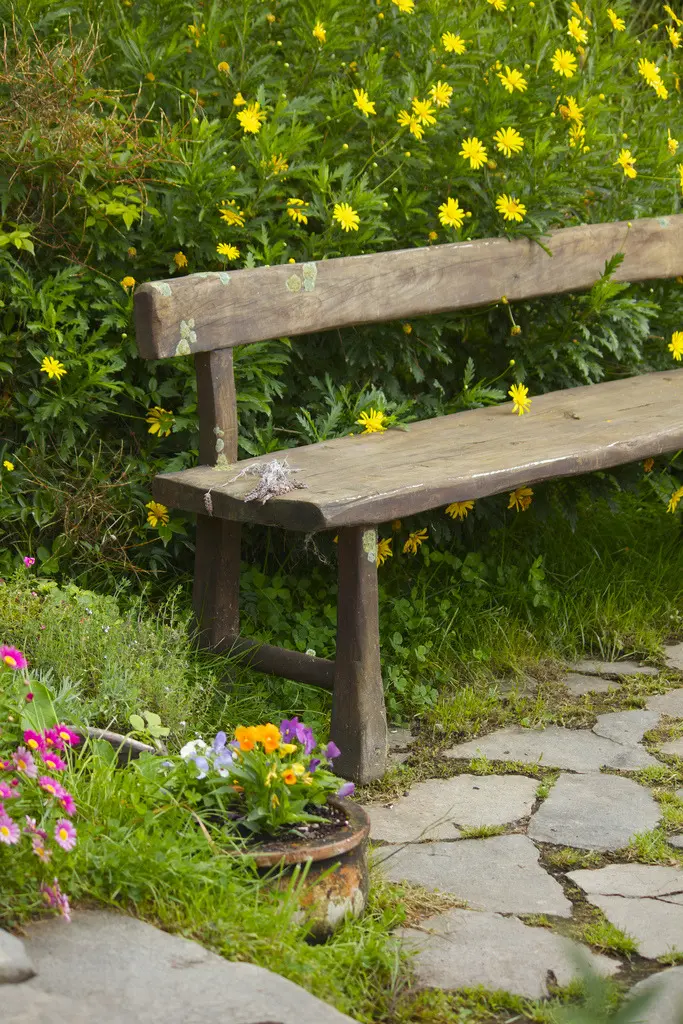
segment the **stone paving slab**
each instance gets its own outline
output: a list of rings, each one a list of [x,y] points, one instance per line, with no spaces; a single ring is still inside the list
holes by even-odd
[[[0,929],[0,985],[13,984],[24,982],[34,976],[35,971],[21,939],[6,931]]]
[[[655,766],[660,763],[639,746],[628,747],[597,735],[589,730],[573,730],[551,725],[543,730],[526,729],[520,726],[512,726],[455,746],[444,752],[445,757],[464,759],[483,755],[492,760],[509,760],[567,769],[577,772],[597,772],[602,766],[628,770],[634,770],[650,766]]]
[[[573,696],[582,696],[588,693],[598,693],[607,692],[620,689],[620,683],[577,672],[566,672],[562,678],[561,681]]]
[[[638,1016],[638,1024],[683,1024],[683,967],[678,966],[667,969],[651,976],[635,985],[630,994],[637,997],[643,993],[652,993],[652,999]]]
[[[679,834],[677,835],[671,835],[666,838],[669,844],[677,848],[683,848],[683,835]]]
[[[11,991],[24,992],[25,1002],[33,990],[68,1000],[77,996],[80,1004],[101,1006],[102,1013],[88,1020],[112,1024],[203,1024],[216,1019],[223,1024],[255,1024],[275,1021],[279,1024],[349,1024],[352,1020],[288,980],[254,964],[229,962],[194,942],[168,934],[136,919],[105,911],[77,911],[70,925],[57,918],[32,923],[27,927],[26,948],[35,965],[39,977]],[[49,1017],[16,1016],[17,1024],[43,1024],[45,1020],[72,1019],[52,1012]]]
[[[415,842],[425,840],[457,838],[461,834],[458,826],[500,825],[513,822],[530,814],[535,801],[536,781],[526,776],[476,776],[464,774],[448,779],[434,779],[415,784],[406,797],[398,799],[391,805],[371,804],[364,806],[371,819],[371,838],[392,843]]]
[[[412,950],[417,950],[415,965],[419,987],[453,989],[483,986],[489,990],[504,990],[523,997],[536,999],[548,996],[548,976],[551,971],[560,986],[568,985],[577,973],[576,956],[580,949],[596,970],[604,975],[616,973],[620,966],[618,962],[593,953],[569,939],[557,935],[546,929],[527,926],[515,918],[506,918],[497,914],[453,909],[421,922],[421,929],[406,929],[403,933],[405,945]]]
[[[614,865],[595,870],[579,870],[568,873],[567,877],[584,891],[589,902],[601,909],[610,922],[632,936],[637,941],[640,954],[647,958],[656,958],[676,950],[683,952],[683,906],[679,901],[683,893],[683,868],[636,864]]]
[[[571,916],[571,906],[558,882],[540,866],[538,852],[531,840],[519,833],[489,838],[430,843],[397,847],[383,846],[377,853],[376,860],[387,877],[394,881],[404,881],[423,885],[428,889],[453,893],[468,903],[472,908],[512,914],[545,913],[565,917]]]
[[[667,667],[679,671],[683,671],[683,641],[676,644],[664,646],[664,659]]]
[[[645,733],[657,727],[661,716],[658,712],[650,710],[627,710],[599,715],[592,731],[597,735],[611,740],[625,746],[635,746],[641,742]]]
[[[646,707],[650,710],[656,711],[671,717],[678,718],[683,717],[683,687],[670,691],[664,694],[658,694],[651,697],[647,700]]]
[[[659,806],[647,789],[630,779],[604,774],[577,775],[560,775],[549,795],[531,819],[528,830],[529,837],[537,841],[583,849],[616,850],[626,847],[634,834],[650,830],[656,826],[660,816]]]
[[[663,743],[659,747],[659,752],[670,755],[674,755],[679,757],[683,757],[683,737]]]
[[[638,675],[656,676],[660,673],[658,668],[652,666],[640,665],[636,661],[628,660],[616,662],[605,662],[597,660],[581,660],[570,666],[570,671],[592,675],[602,675],[624,677]]]

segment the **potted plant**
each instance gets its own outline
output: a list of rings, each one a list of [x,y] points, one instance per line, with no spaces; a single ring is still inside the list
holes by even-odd
[[[333,761],[340,752],[334,743],[318,744],[311,728],[295,718],[276,724],[237,727],[231,740],[222,730],[208,743],[198,738],[186,744],[175,759],[166,757],[161,763],[169,773],[167,784],[191,803],[197,813],[240,841],[236,846],[236,855],[251,857],[264,874],[278,868],[279,885],[289,884],[293,872],[302,873],[300,920],[307,920],[312,937],[320,939],[328,936],[348,914],[359,915],[365,907],[368,887],[367,848],[370,821],[361,806],[348,800],[355,787],[332,773]]]

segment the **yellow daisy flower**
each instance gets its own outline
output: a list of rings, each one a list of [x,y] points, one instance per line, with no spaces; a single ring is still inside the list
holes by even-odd
[[[378,567],[382,566],[389,557],[393,557],[393,552],[391,548],[392,543],[392,539],[380,539],[377,545],[376,560],[376,564]]]
[[[572,148],[581,147],[583,146],[585,140],[586,130],[582,124],[572,124],[569,131],[569,143]]]
[[[464,501],[457,501],[450,504],[446,507],[445,511],[447,515],[454,519],[464,520],[473,508],[475,503],[473,500],[466,500]]]
[[[567,27],[567,33],[580,44],[588,42],[588,34],[586,30],[582,28],[579,20],[576,16],[568,20]]]
[[[494,9],[500,12],[504,12],[507,8],[507,4],[506,0],[488,0],[489,4],[494,7]]]
[[[245,222],[243,211],[237,208],[234,200],[230,200],[228,203],[224,203],[220,210],[221,219],[230,226],[243,227]]]
[[[127,275],[120,281],[121,285],[126,291],[135,287],[136,282],[134,277]]]
[[[681,33],[674,29],[670,26],[666,26],[666,30],[671,44],[674,49],[680,48],[681,43]]]
[[[645,473],[649,473],[653,470],[655,463],[654,458],[650,457],[645,459],[643,463],[643,469]]]
[[[531,400],[528,396],[528,388],[523,384],[514,384],[507,393],[513,399],[513,406],[512,411],[518,415],[521,416],[530,410]]]
[[[683,354],[683,331],[677,331],[672,334],[671,342],[668,345],[668,350],[672,353],[673,357],[676,361],[681,361]]]
[[[174,418],[172,413],[160,407],[156,406],[150,409],[146,417],[146,422],[150,425],[147,431],[151,434],[157,434],[161,437],[170,436]]]
[[[257,134],[266,118],[266,113],[260,109],[260,105],[257,101],[248,105],[237,114],[237,119],[245,133]]]
[[[439,81],[430,87],[430,96],[434,103],[439,107],[445,107],[449,106],[453,92],[453,88],[449,84]]]
[[[236,95],[233,100],[233,105],[237,107],[243,106],[247,104],[247,102],[240,91]]]
[[[354,92],[355,100],[353,105],[358,109],[366,116],[371,115],[375,115],[376,111],[374,102],[369,100],[369,95],[364,89],[354,89],[353,92]]]
[[[518,511],[526,511],[532,502],[533,490],[529,487],[520,487],[509,493],[509,500],[508,509],[514,508]]]
[[[362,411],[355,423],[364,427],[362,434],[368,434],[385,432],[387,428],[384,423],[387,418],[384,412],[370,408],[369,412]]]
[[[289,198],[287,201],[287,214],[297,223],[308,224],[308,217],[307,215],[308,207],[303,200],[296,198]]]
[[[147,522],[155,529],[159,524],[166,525],[169,520],[169,516],[167,507],[161,503],[154,501],[150,501],[144,506],[148,509]]]
[[[568,96],[566,98],[566,105],[559,105],[559,112],[564,119],[574,121],[578,124],[582,123],[584,119],[583,111],[584,109],[579,106],[574,97]]]
[[[409,553],[415,555],[418,549],[421,545],[428,537],[428,531],[425,527],[421,529],[410,533],[403,547],[403,553],[408,554]]]
[[[8,472],[12,472],[15,468],[14,463],[7,459],[6,458],[3,462],[3,466]]]
[[[509,158],[518,153],[524,148],[524,140],[520,133],[512,127],[504,128],[499,129],[495,134],[493,138],[496,143],[496,148]]]
[[[675,512],[678,505],[683,497],[683,487],[681,487],[672,493],[667,506],[667,512],[671,513]]]
[[[188,260],[185,254],[181,250],[173,255],[173,260],[176,265],[177,269],[182,269],[188,265]]]
[[[552,58],[552,66],[554,71],[559,74],[568,78],[572,78],[577,69],[577,63],[576,58],[571,51],[557,48]]]
[[[312,31],[312,35],[318,40],[321,45],[326,42],[326,30],[321,22],[317,21]]]
[[[40,371],[47,374],[49,379],[55,379],[60,380],[62,376],[66,375],[67,371],[63,363],[52,357],[45,356],[41,362]]]
[[[516,90],[523,93],[527,88],[527,82],[521,72],[516,69],[512,69],[506,65],[505,72],[499,71],[497,76],[506,90],[511,94]]]
[[[413,114],[406,110],[400,110],[398,116],[398,123],[403,127],[408,127],[411,134],[413,134],[419,141],[424,135],[424,129],[420,123],[419,119]]]
[[[339,203],[334,205],[333,214],[333,219],[337,221],[345,232],[358,230],[360,221],[359,216],[355,210],[347,203]]]
[[[460,207],[459,202],[456,198],[450,197],[440,205],[438,209],[440,222],[443,226],[457,229],[461,228],[465,218],[468,214]]]
[[[285,173],[290,168],[286,160],[282,154],[272,155],[270,160],[272,173],[277,175]]]
[[[522,222],[527,212],[526,206],[515,197],[504,194],[500,194],[496,200],[496,210],[508,221]]]
[[[626,27],[625,22],[622,18],[618,17],[616,13],[612,8],[608,8],[606,12],[611,22],[613,30],[621,32],[624,31]]]
[[[487,153],[486,149],[480,140],[476,137],[470,137],[462,141],[462,147],[458,154],[470,162],[471,169],[478,169],[486,163],[487,157]]]
[[[222,60],[217,66],[217,70],[221,73],[226,74],[230,72],[230,64]]]
[[[447,31],[442,34],[441,39],[442,44],[445,50],[450,53],[454,53],[458,55],[465,53],[466,47],[465,41],[458,35],[450,31]]]
[[[670,16],[677,26],[683,26],[683,20],[679,19],[675,13],[670,6],[665,4],[663,7],[664,11]]]
[[[222,242],[217,245],[217,254],[225,256],[230,260],[234,260],[238,258],[240,254],[239,248],[231,244]]]
[[[405,13],[410,14],[414,13],[415,5],[414,0],[391,0],[398,8],[401,13]]]
[[[413,115],[421,124],[428,125],[432,125],[436,124],[436,119],[434,116],[434,108],[432,104],[429,100],[420,100],[415,96],[412,101],[412,107]]]
[[[640,58],[638,62],[638,71],[648,84],[654,87],[661,83],[661,77],[658,66],[651,60],[644,58]]]
[[[636,158],[632,156],[631,151],[623,147],[617,159],[614,163],[622,167],[625,176],[633,179],[638,175],[635,167]]]

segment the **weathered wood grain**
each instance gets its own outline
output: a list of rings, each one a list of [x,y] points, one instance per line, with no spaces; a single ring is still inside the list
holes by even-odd
[[[218,274],[195,274],[170,281],[147,283],[137,289],[135,297],[137,343],[142,356],[150,359],[233,347],[241,344],[364,323],[373,323],[481,306],[498,300],[504,294],[510,301],[590,288],[603,271],[606,260],[621,251],[626,258],[614,277],[620,281],[634,281],[673,277],[683,273],[683,214],[666,217],[571,227],[551,233],[543,239],[552,256],[534,241],[496,238],[340,258],[315,263],[273,266]]]
[[[235,641],[221,645],[218,649],[237,659],[238,664],[260,671],[329,690],[334,688],[335,661],[271,645],[249,638],[239,637]]]
[[[198,637],[201,646],[215,648],[232,641],[239,635],[239,587],[241,556],[241,525],[236,522],[213,517],[205,505],[198,511],[197,520],[193,598],[193,606],[199,629]],[[198,354],[195,360],[200,427],[200,460],[208,466],[225,467],[237,460],[238,426],[232,350],[225,349]]]
[[[373,527],[358,526],[340,529],[338,541],[338,577],[337,646],[330,735],[342,752],[335,762],[335,772],[362,785],[383,775],[386,767],[387,741],[387,727],[380,659],[376,554],[377,534]]]
[[[215,515],[241,521],[254,521],[296,530],[313,531],[361,523],[376,524],[462,500],[504,492],[524,484],[601,469],[683,448],[683,370],[674,370],[556,392],[532,398],[531,412],[519,418],[511,413],[511,404],[469,411],[411,424],[407,430],[342,438],[266,456],[286,458],[306,487],[261,504],[241,500],[253,486],[253,476],[234,480],[238,467],[222,471],[203,466],[157,477],[153,486],[155,498],[170,506],[201,512],[204,494],[210,490]],[[263,458],[240,461],[239,468],[267,460]]]

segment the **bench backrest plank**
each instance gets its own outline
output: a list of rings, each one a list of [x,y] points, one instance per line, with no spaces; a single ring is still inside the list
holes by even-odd
[[[639,281],[683,275],[683,214],[666,217],[565,228],[543,237],[544,247],[527,239],[486,239],[297,264],[289,264],[228,272],[199,274],[142,285],[135,294],[137,341],[141,355],[148,360],[221,349],[283,336],[290,336],[358,324],[375,323],[471,308],[495,302],[504,295],[511,301],[589,289],[602,273],[606,261],[619,251],[626,257],[614,276],[619,281]]]

